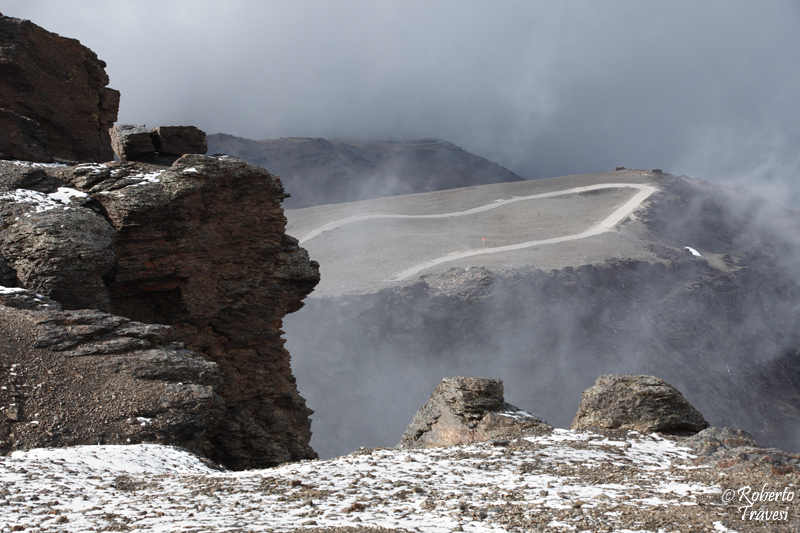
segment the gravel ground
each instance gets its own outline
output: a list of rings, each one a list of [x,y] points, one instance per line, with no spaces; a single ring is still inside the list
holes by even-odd
[[[0,531],[354,531],[482,532],[487,531],[650,531],[654,532],[719,531],[798,531],[797,495],[800,475],[724,474],[693,465],[694,456],[671,440],[634,433],[599,434],[558,430],[548,435],[429,450],[362,449],[341,458],[287,464],[274,469],[236,472],[218,471],[185,451],[160,445],[102,446],[30,450],[0,459]],[[785,495],[778,501],[758,502],[743,512],[738,491],[748,486],[754,491],[768,490]],[[765,511],[778,513],[763,521]]]
[[[322,278],[312,297],[371,292],[409,280],[392,281],[399,273],[422,263],[451,254],[581,233],[603,220],[639,192],[630,188],[614,188],[515,202],[491,210],[464,216],[434,219],[370,219],[334,227],[302,242],[312,258],[320,262]],[[654,175],[641,171],[625,171],[475,187],[287,211],[287,233],[301,239],[315,230],[339,220],[366,214],[430,215],[464,211],[502,200],[606,183],[654,184]],[[452,267],[470,268],[478,266],[499,269],[529,265],[545,270],[602,261],[616,257],[655,259],[644,247],[649,242],[646,230],[632,217],[613,231],[579,240],[538,246],[521,250],[481,255],[449,261],[425,270],[414,276],[442,273]]]

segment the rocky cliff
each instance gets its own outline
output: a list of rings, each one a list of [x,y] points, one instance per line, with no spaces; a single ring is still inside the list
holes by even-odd
[[[5,285],[17,285],[58,301],[66,309],[97,309],[111,314],[84,311],[64,312],[41,306],[17,323],[47,324],[84,335],[104,333],[103,348],[92,351],[75,348],[52,332],[53,342],[36,341],[41,357],[62,364],[93,367],[92,378],[78,384],[70,372],[55,371],[48,379],[54,390],[72,391],[80,397],[84,386],[95,409],[75,409],[61,416],[60,427],[92,427],[92,432],[53,442],[90,443],[102,433],[104,442],[126,442],[130,434],[117,429],[124,419],[154,418],[153,427],[164,427],[160,439],[197,449],[232,468],[261,467],[316,456],[310,446],[309,411],[296,389],[280,328],[284,314],[297,310],[319,279],[318,267],[284,230],[285,220],[280,203],[285,196],[280,181],[265,170],[235,158],[186,155],[169,167],[143,163],[125,162],[61,167],[0,163],[0,247]],[[129,395],[120,410],[103,410],[110,396],[125,396],[114,380],[126,372],[161,387],[185,388],[198,398],[180,396],[195,409],[206,409],[210,416],[195,414],[194,427],[182,432],[170,432],[166,418],[191,416],[179,406],[154,409],[145,395]],[[44,377],[22,345],[6,362],[9,374],[36,376],[26,382],[34,389]],[[47,423],[32,426],[33,407],[21,410],[17,419],[5,419],[10,434],[18,428],[53,434]],[[19,445],[51,442],[41,435],[29,437]],[[148,332],[140,342],[128,339],[137,327]],[[17,441],[8,438],[5,450],[14,449]],[[22,335],[40,335],[24,326]]]
[[[118,91],[108,88],[109,79],[105,72],[106,64],[93,52],[78,41],[49,32],[27,20],[18,19],[0,15],[0,112],[0,119],[6,124],[16,116],[14,129],[22,131],[36,130],[37,134],[25,134],[26,142],[4,145],[0,141],[0,158],[50,162],[53,157],[73,161],[107,161],[113,159],[108,130],[117,118],[120,96]],[[46,142],[39,133],[46,135]]]
[[[286,138],[256,141],[223,134],[208,136],[209,153],[224,153],[240,157],[254,164],[260,165],[279,176],[291,197],[285,203],[286,208],[299,208],[323,204],[347,202],[393,195],[442,190],[491,183],[522,181],[520,177],[497,164],[463,150],[449,142],[433,139],[404,142],[382,142],[362,143],[326,140],[321,138]]]

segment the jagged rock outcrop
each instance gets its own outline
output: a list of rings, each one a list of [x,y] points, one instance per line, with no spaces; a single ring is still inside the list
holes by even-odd
[[[225,402],[215,391],[223,380],[218,365],[183,347],[174,329],[168,326],[143,324],[118,316],[91,310],[65,311],[57,302],[23,289],[4,289],[0,290],[0,340],[4,348],[0,353],[0,412],[0,453],[23,448],[105,443],[116,444],[151,442],[178,444],[201,453],[212,453],[206,431],[225,415]]]
[[[588,428],[637,430],[642,433],[691,434],[698,433],[709,426],[708,422],[683,396],[678,390],[660,378],[644,375],[603,375],[598,378],[594,386],[583,392],[583,398],[570,429],[584,429]]]
[[[218,366],[223,379],[212,391],[224,400],[224,412],[204,429],[201,443],[192,435],[192,445],[231,468],[265,467],[287,461],[316,457],[310,446],[310,411],[298,393],[280,331],[282,316],[297,309],[319,279],[318,267],[292,237],[284,234],[285,219],[280,203],[284,196],[280,180],[266,171],[235,158],[186,155],[169,167],[152,164],[125,162],[57,168],[0,163],[0,182],[6,189],[0,196],[0,246],[6,270],[5,279],[13,276],[16,284],[69,303],[65,307],[109,310],[113,315],[103,318],[86,311],[39,321],[43,324],[92,331],[125,318],[143,323],[171,325],[175,340]],[[131,360],[108,354],[117,349],[142,348],[111,336],[80,348],[40,344],[42,348],[69,350],[74,356],[108,357],[95,365],[111,371],[158,377],[162,365],[173,366],[174,356],[151,349]],[[23,182],[45,192],[13,188]],[[152,326],[148,334],[159,335],[163,326]],[[181,363],[191,375],[197,365]]]
[[[551,426],[541,419],[505,402],[503,392],[502,380],[487,378],[459,376],[452,378],[444,378],[434,391],[431,397],[415,415],[404,433],[398,446],[404,448],[424,448],[464,444],[514,436],[522,433],[534,434],[552,430]]]
[[[113,158],[108,130],[116,120],[120,96],[118,91],[108,88],[109,79],[104,70],[106,65],[96,54],[76,40],[63,37],[45,30],[29,21],[0,15],[0,106],[37,123],[47,136],[47,148],[54,158],[73,161],[106,161]]]
[[[482,157],[467,152],[449,142],[437,139],[427,139],[405,142],[383,142],[361,143],[328,140],[320,138],[286,138],[256,141],[223,134],[215,134],[208,137],[209,152],[224,153],[236,156],[263,167],[280,176],[287,191],[291,196],[284,204],[285,208],[292,209],[324,204],[347,202],[386,196],[443,190],[482,184],[520,181],[524,179],[507,169]]]
[[[8,109],[0,108],[0,150],[0,160],[22,160],[45,163],[49,163],[54,160],[48,148],[47,136],[39,124]]]

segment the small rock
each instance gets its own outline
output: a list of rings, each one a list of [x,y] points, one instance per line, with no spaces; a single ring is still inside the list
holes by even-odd
[[[683,443],[691,448],[696,455],[708,456],[718,452],[741,447],[751,447],[758,448],[759,445],[751,434],[743,430],[739,429],[710,427],[684,440]]]
[[[364,510],[366,506],[365,505],[358,502],[354,502],[353,504],[343,509],[342,512],[347,513],[363,511]]]
[[[20,414],[18,405],[12,404],[5,409],[5,415],[7,419],[14,421],[19,421]]]
[[[404,433],[398,446],[408,448],[424,448],[480,442],[495,439],[498,443],[504,441],[498,437],[517,432],[535,430],[552,430],[551,426],[541,419],[528,414],[504,401],[502,380],[489,378],[460,376],[445,379],[437,386],[430,398],[415,415]]]

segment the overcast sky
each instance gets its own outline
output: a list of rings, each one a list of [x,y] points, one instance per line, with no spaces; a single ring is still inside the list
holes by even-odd
[[[119,122],[156,125],[193,124],[210,133],[221,132],[254,139],[301,136],[348,140],[403,140],[427,137],[443,138],[505,166],[528,179],[613,169],[617,165],[640,168],[660,167],[669,172],[745,186],[796,207],[800,202],[800,85],[800,3],[796,1],[531,1],[395,1],[137,0],[0,0],[2,14],[29,19],[48,30],[80,40],[107,62],[112,87],[122,92]]]

